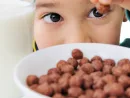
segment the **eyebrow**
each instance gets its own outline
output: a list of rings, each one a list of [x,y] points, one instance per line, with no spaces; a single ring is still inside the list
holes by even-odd
[[[53,8],[59,5],[59,3],[55,2],[46,2],[42,3],[44,2],[38,2],[40,3],[36,3],[36,8],[41,8],[42,7],[49,8]]]

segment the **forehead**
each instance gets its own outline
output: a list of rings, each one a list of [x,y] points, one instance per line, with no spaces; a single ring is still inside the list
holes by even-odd
[[[41,6],[45,7],[44,6],[46,7],[51,6],[68,6],[71,5],[69,6],[77,5],[81,5],[79,6],[86,4],[84,5],[88,5],[93,4],[89,1],[91,0],[36,0],[36,5],[37,7]]]

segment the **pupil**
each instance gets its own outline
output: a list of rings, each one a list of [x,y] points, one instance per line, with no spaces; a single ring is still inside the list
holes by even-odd
[[[53,22],[58,22],[60,19],[60,15],[59,15],[55,13],[53,13],[53,15],[52,13],[50,17]]]
[[[102,17],[103,15],[98,12],[96,8],[94,8],[93,13],[95,17]]]

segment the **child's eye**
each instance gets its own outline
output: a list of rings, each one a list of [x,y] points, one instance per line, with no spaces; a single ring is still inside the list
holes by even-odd
[[[50,23],[62,21],[60,20],[62,19],[60,15],[56,13],[50,13],[48,14],[43,17],[44,21]]]
[[[100,18],[106,15],[107,14],[103,14],[99,13],[97,9],[95,8],[93,8],[89,14],[89,16],[87,17],[92,18]]]

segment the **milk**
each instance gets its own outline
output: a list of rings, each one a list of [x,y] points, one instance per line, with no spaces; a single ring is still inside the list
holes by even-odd
[[[13,80],[13,70],[16,64],[25,56],[32,52],[32,44],[33,26],[33,22],[34,10],[32,6],[27,3],[18,1],[18,2],[5,3],[1,4],[0,2],[0,98],[20,98],[22,95],[19,90],[16,86]],[[11,1],[13,0],[9,0]]]

